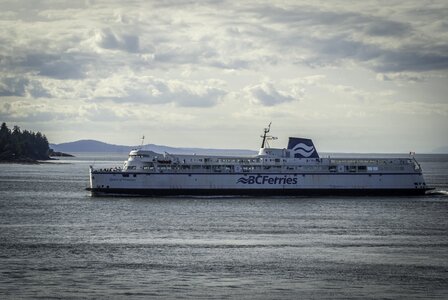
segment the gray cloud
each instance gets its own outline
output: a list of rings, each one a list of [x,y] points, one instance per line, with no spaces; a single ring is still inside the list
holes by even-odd
[[[21,77],[5,77],[0,79],[0,96],[17,96],[21,97],[25,96],[25,90],[26,86],[29,82],[29,80],[25,78]]]
[[[13,12],[16,16],[16,18],[25,22],[48,21],[48,18],[41,15],[42,10],[43,11],[49,10],[53,11],[57,10],[62,11],[73,9],[73,10],[80,9],[84,9],[89,7],[89,2],[95,2],[93,1],[73,1],[67,0],[49,1],[41,0],[27,1],[7,0],[3,0],[1,4],[3,11],[8,11]]]
[[[110,82],[106,81],[99,85],[95,93],[95,99],[103,101],[110,100],[119,103],[129,103],[164,104],[172,103],[182,107],[210,107],[215,105],[228,93],[224,88],[216,87],[213,83],[205,82],[191,82],[193,81],[184,82],[173,80],[166,80],[156,79],[149,76],[143,77],[133,77],[114,80]]]
[[[415,73],[392,73],[386,74],[381,73],[377,74],[376,78],[381,81],[399,81],[415,83],[417,82],[421,82],[425,81],[425,77],[419,74]]]
[[[27,73],[35,73],[35,74],[47,77],[64,80],[69,79],[82,79],[86,77],[85,72],[86,68],[93,59],[88,55],[81,53],[71,53],[51,54],[43,52],[35,51],[31,49],[23,49],[22,52],[31,52],[29,53],[18,53],[17,56],[7,56],[3,55],[0,61],[0,66],[10,72],[15,72],[20,74]]]
[[[41,83],[35,80],[31,80],[27,87],[27,92],[30,97],[35,98],[52,98],[53,96],[49,90],[47,88],[43,87]]]
[[[381,52],[377,61],[373,65],[373,69],[379,72],[402,72],[407,71],[422,72],[427,71],[448,70],[448,47],[442,52],[428,51],[422,47],[410,48],[412,47],[405,47],[395,50],[386,50]]]
[[[296,100],[296,97],[288,94],[275,88],[273,84],[269,82],[264,82],[264,83],[254,86],[246,88],[246,90],[250,95],[252,101],[258,104],[261,104],[265,106],[273,106],[284,103],[290,102]]]
[[[20,101],[12,104],[8,103],[3,103],[3,105],[0,105],[0,119],[10,122],[49,122],[57,120],[65,120],[77,117],[77,112],[67,112],[57,111],[53,110],[53,107],[40,104],[36,104],[35,101]]]
[[[347,29],[354,31],[364,32],[370,35],[385,36],[401,36],[411,31],[411,27],[407,24],[395,21],[388,20],[383,17],[378,17],[356,12],[340,11],[335,10],[331,11],[327,11],[306,6],[300,6],[289,12],[290,16],[289,19],[299,25],[316,26],[324,26],[337,31],[344,31]],[[289,13],[279,9],[275,17],[275,20],[279,21],[283,19],[281,16]]]
[[[59,120],[65,120],[73,118],[76,115],[64,113],[44,112],[32,112],[20,114],[13,114],[6,112],[0,111],[0,119],[4,120],[8,122],[49,122]]]
[[[85,77],[85,74],[83,66],[77,59],[69,60],[59,59],[50,61],[44,62],[39,69],[39,75],[40,75],[57,79],[81,79]]]
[[[41,83],[35,80],[31,80],[25,77],[21,76],[13,77],[7,76],[5,77],[0,77],[0,96],[9,96],[24,97],[28,96],[34,98],[48,98],[52,97],[49,91],[43,87]]]
[[[98,46],[102,48],[109,49],[115,49],[129,52],[134,53],[139,52],[139,38],[137,35],[127,34],[119,34],[115,33],[110,29],[104,29],[96,35],[96,39]]]
[[[394,72],[413,71],[418,72],[444,70],[448,69],[448,52],[445,46],[437,46],[440,40],[434,39],[429,43],[432,36],[425,36],[414,30],[411,23],[406,23],[392,20],[359,12],[331,11],[319,9],[309,6],[292,6],[287,8],[280,8],[274,5],[247,9],[258,14],[261,19],[267,20],[267,26],[272,22],[285,26],[285,31],[268,29],[265,38],[278,47],[281,52],[288,53],[287,49],[307,49],[312,55],[297,62],[316,67],[339,64],[344,60],[350,60],[361,63],[366,67],[379,72]],[[389,42],[378,43],[369,39],[370,36],[379,37],[394,38]],[[411,43],[408,39],[415,35]],[[442,16],[440,11],[437,16]]]
[[[408,33],[412,30],[410,25],[398,22],[386,20],[378,21],[373,23],[369,24],[365,27],[365,32],[370,35],[375,36],[403,36]]]
[[[30,14],[47,16],[46,24],[55,33],[49,38],[35,38],[21,43],[18,53],[0,53],[0,66],[21,72],[33,72],[39,75],[57,79],[85,79],[89,70],[110,72],[120,66],[127,66],[133,70],[164,69],[181,65],[198,65],[221,69],[256,69],[263,65],[275,65],[289,60],[315,67],[339,64],[345,60],[353,61],[378,72],[392,72],[444,70],[448,68],[446,49],[434,47],[431,36],[423,36],[411,18],[392,19],[386,14],[371,14],[369,10],[351,10],[339,5],[329,6],[307,5],[291,3],[282,4],[274,2],[268,6],[247,2],[237,9],[223,2],[206,1],[201,4],[175,2],[131,4],[127,10],[116,12],[111,16],[94,2],[80,5],[64,2],[53,4],[43,2],[29,6]],[[88,27],[79,22],[79,29],[59,17],[65,7],[72,9],[75,19],[78,15],[92,19]],[[424,8],[417,10],[408,9],[400,15],[425,18],[439,16],[444,10]],[[95,33],[91,49],[86,41],[93,38],[85,33],[90,25],[101,29]],[[20,5],[8,2],[6,7],[17,12],[22,10]],[[173,7],[183,6],[185,13],[174,14]],[[117,51],[108,54],[96,53],[97,48]],[[14,38],[4,36],[4,44],[15,44]],[[387,42],[371,41],[369,37],[391,39]],[[299,60],[293,57],[295,53],[307,53]],[[151,60],[134,57],[136,52]],[[215,13],[216,5],[220,5],[221,13]],[[111,7],[121,7],[115,3]]]
[[[314,38],[304,39],[303,43],[307,45],[315,54],[297,63],[304,63],[312,67],[319,67],[329,65],[338,65],[344,60],[353,60],[361,63],[366,67],[378,72],[420,72],[444,70],[448,70],[448,47],[432,47],[432,49],[428,49],[427,45],[402,46],[401,48],[393,49],[382,48],[381,46],[360,41],[352,40],[350,37],[342,35],[325,39]]]
[[[226,61],[220,59],[211,62],[210,65],[217,68],[224,69],[235,69],[233,70],[240,69],[248,69],[252,65],[251,64],[248,60],[240,59],[233,59]]]

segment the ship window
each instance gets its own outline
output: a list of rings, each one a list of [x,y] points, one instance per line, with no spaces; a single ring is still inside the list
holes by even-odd
[[[171,170],[171,166],[166,166],[160,165],[162,166],[158,166],[158,170]]]
[[[356,172],[356,166],[345,166],[345,170],[349,172]]]
[[[331,166],[329,166],[329,171],[332,172],[337,172],[337,166],[333,165]]]
[[[366,172],[367,170],[367,166],[358,166],[358,168],[357,168],[359,172]]]

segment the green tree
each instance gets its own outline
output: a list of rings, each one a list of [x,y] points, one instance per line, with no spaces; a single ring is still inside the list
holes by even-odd
[[[13,155],[16,158],[20,158],[22,154],[21,135],[22,134],[19,126],[15,125],[13,128],[11,136],[12,147]]]
[[[7,127],[6,123],[2,123],[0,130],[0,160],[11,160],[24,159],[43,160],[48,159],[49,151],[49,144],[46,136],[39,132],[35,133],[28,130],[21,131],[20,126],[14,126],[12,132]]]
[[[12,158],[12,154],[11,137],[11,132],[9,128],[7,127],[6,123],[3,122],[0,128],[0,160],[5,160],[10,159]]]
[[[0,152],[2,152],[6,150],[6,145],[10,143],[11,132],[10,131],[6,124],[6,123],[3,122],[0,128]]]

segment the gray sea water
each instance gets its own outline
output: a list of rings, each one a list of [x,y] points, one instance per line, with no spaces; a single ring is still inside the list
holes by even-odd
[[[427,184],[436,188],[436,192],[420,197],[363,197],[241,198],[93,198],[85,189],[88,184],[88,167],[94,160],[96,166],[111,166],[125,159],[125,155],[84,155],[79,157],[38,165],[0,164],[0,299],[41,298],[97,298],[242,299],[356,298],[411,299],[448,299],[448,155],[422,155],[417,157],[423,168]]]

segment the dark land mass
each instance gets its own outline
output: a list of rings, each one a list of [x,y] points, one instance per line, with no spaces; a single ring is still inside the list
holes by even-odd
[[[50,160],[49,153],[50,153],[49,144],[46,136],[39,132],[36,133],[31,131],[26,130],[22,131],[18,126],[14,126],[12,130],[7,127],[6,123],[2,123],[0,130],[0,162],[27,163],[37,163],[38,160]]]
[[[158,153],[184,154],[213,155],[225,155],[229,156],[236,155],[234,156],[243,155],[254,155],[258,153],[256,151],[240,149],[216,149],[194,148],[178,148],[152,144],[148,144],[141,146],[130,146],[110,144],[94,140],[79,140],[79,141],[57,144],[50,144],[51,148],[57,151],[73,153],[80,152],[93,152],[116,153],[129,153],[132,149],[136,149],[140,148]]]
[[[448,154],[448,146],[444,146],[446,147],[440,147],[433,150],[434,153],[441,154]]]
[[[67,153],[55,151],[54,150],[50,148],[49,153],[49,155],[51,158],[56,157],[74,157],[76,156]]]

